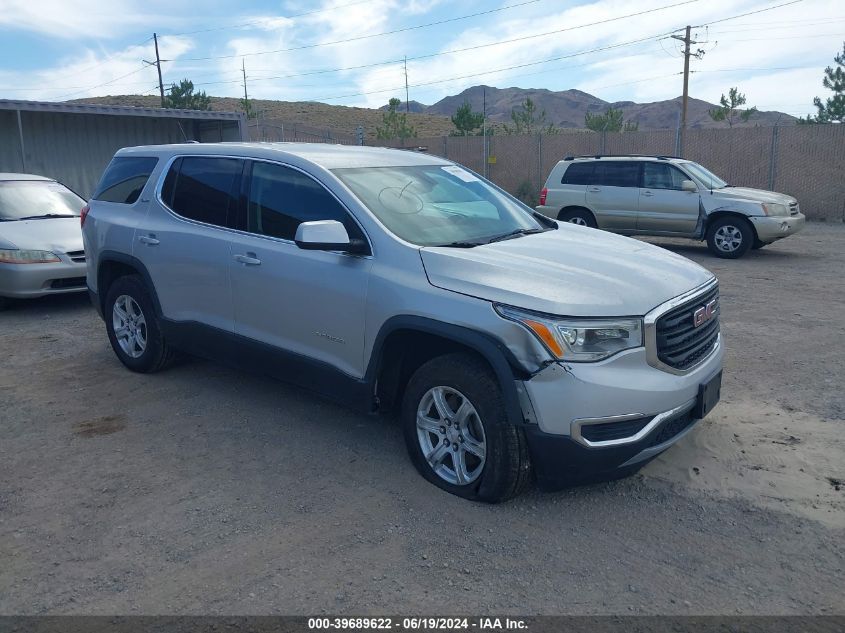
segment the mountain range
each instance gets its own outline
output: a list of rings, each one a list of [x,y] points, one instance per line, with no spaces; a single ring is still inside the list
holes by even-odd
[[[512,110],[518,107],[529,97],[537,107],[538,112],[545,111],[546,122],[562,128],[585,128],[585,113],[603,113],[609,108],[621,109],[625,119],[637,122],[640,130],[675,129],[680,121],[681,98],[647,103],[636,103],[632,101],[608,102],[580,90],[551,91],[546,89],[499,88],[480,85],[468,88],[456,95],[446,97],[429,106],[411,100],[409,110],[413,113],[452,116],[464,102],[469,102],[474,112],[481,112],[485,102],[488,119],[494,122],[509,122]],[[694,128],[709,128],[726,127],[726,123],[713,121],[707,112],[718,106],[699,99],[690,98],[688,102],[688,126]],[[739,127],[785,125],[793,124],[796,119],[788,114],[775,111],[761,111],[756,113],[746,122],[734,123]]]

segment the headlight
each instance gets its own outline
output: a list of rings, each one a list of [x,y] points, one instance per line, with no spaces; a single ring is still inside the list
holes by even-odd
[[[497,312],[505,318],[518,322],[532,332],[545,346],[555,358],[572,362],[592,362],[602,360],[624,350],[643,346],[641,319],[621,318],[593,319],[555,318],[504,306],[496,306]]]
[[[761,205],[765,214],[769,216],[778,217],[789,216],[789,210],[787,206],[782,204],[772,203],[765,203]]]
[[[61,261],[54,253],[46,251],[34,250],[0,249],[0,263],[21,264],[58,263]]]

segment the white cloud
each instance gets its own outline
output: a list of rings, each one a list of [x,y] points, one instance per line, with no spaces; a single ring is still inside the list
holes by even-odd
[[[157,91],[158,78],[155,67],[143,63],[143,59],[155,58],[151,41],[148,45],[132,46],[107,56],[88,50],[81,50],[73,57],[52,68],[36,71],[0,71],[0,85],[15,86],[11,90],[15,98],[31,100],[64,100],[111,94],[136,94]],[[183,37],[173,37],[168,40],[168,54],[170,59],[176,60],[192,48],[192,41]]]

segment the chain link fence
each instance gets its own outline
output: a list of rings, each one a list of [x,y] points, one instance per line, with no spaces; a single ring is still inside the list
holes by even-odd
[[[686,130],[684,156],[703,165],[733,185],[777,191],[797,197],[808,219],[845,222],[845,124],[727,129]],[[558,134],[522,136],[501,135],[484,138],[479,136],[416,138],[399,141],[376,141],[368,144],[414,149],[447,158],[484,175],[502,188],[533,205],[551,168],[566,155],[638,154],[671,156],[679,154],[679,136],[676,130],[616,133],[599,133],[581,130],[565,130]]]

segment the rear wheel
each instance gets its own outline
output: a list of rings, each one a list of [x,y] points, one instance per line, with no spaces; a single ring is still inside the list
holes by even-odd
[[[593,228],[597,228],[597,224],[593,215],[591,212],[585,209],[578,208],[578,209],[562,210],[558,219],[563,222],[567,222],[579,225]]]
[[[167,344],[163,337],[150,295],[142,279],[137,274],[118,278],[108,289],[104,313],[109,340],[115,353],[123,364],[132,371],[150,373],[162,370],[174,360],[176,354]]]
[[[756,237],[752,228],[748,221],[736,216],[722,216],[710,224],[707,231],[707,241],[710,251],[715,255],[722,258],[738,258],[744,255],[753,245]]]
[[[416,468],[428,481],[453,494],[469,499],[488,502],[499,502],[519,494],[530,480],[530,465],[525,437],[520,429],[509,423],[498,381],[486,364],[471,355],[457,353],[438,357],[422,365],[411,378],[405,392],[402,410],[402,425],[408,451]]]

